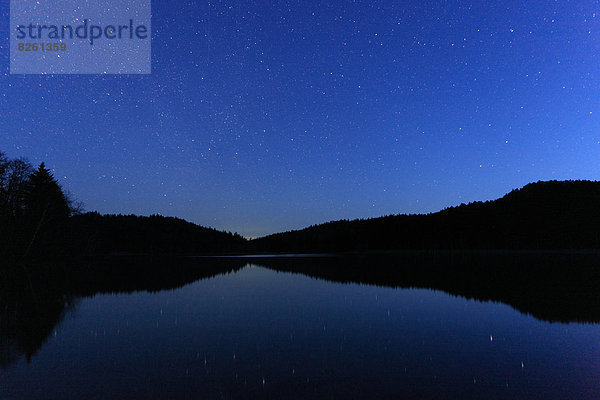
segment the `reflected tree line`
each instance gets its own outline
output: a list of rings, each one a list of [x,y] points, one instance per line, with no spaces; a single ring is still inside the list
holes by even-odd
[[[600,254],[560,252],[550,253],[518,252],[419,252],[415,251],[392,254],[359,254],[340,256],[303,258],[299,257],[259,258],[252,261],[259,265],[275,270],[298,273],[319,279],[342,283],[354,283],[396,288],[420,288],[438,290],[452,295],[480,301],[502,302],[525,314],[531,315],[538,319],[551,322],[600,322],[600,297],[597,292],[600,285]]]
[[[337,221],[248,241],[239,235],[199,226],[180,219],[159,216],[111,215],[84,212],[69,197],[43,163],[35,168],[24,159],[10,159],[0,152],[0,366],[11,365],[22,356],[29,359],[39,350],[66,314],[76,306],[78,299],[100,293],[124,293],[141,290],[152,291],[176,288],[193,281],[242,268],[249,261],[275,270],[295,272],[336,282],[350,282],[402,288],[428,288],[483,301],[499,301],[542,320],[568,322],[600,322],[600,296],[596,293],[600,285],[599,256],[595,254],[559,253],[503,253],[487,254],[468,252],[463,249],[598,249],[600,245],[600,183],[587,181],[543,182],[528,185],[497,200],[467,204],[426,215],[398,215],[365,220]],[[177,258],[169,254],[318,253],[353,253],[334,257],[224,258]],[[389,250],[397,253],[383,255],[375,250]],[[126,256],[122,254],[141,254],[145,256]]]
[[[237,271],[247,265],[256,265],[277,271],[290,272],[339,283],[353,283],[395,288],[427,288],[470,299],[505,303],[519,311],[545,321],[600,323],[600,297],[596,294],[600,283],[599,255],[593,254],[537,254],[533,253],[513,254],[500,253],[494,254],[439,252],[408,252],[400,254],[381,254],[342,256],[252,258],[222,257],[114,256],[84,258],[72,263],[16,265],[0,270],[0,367],[7,368],[22,358],[29,361],[41,348],[68,313],[76,307],[80,299],[100,294],[129,293],[140,291],[154,292],[179,288],[195,281]]]
[[[46,342],[67,314],[75,309],[80,299],[101,294],[131,293],[140,291],[153,292],[175,289],[198,280],[232,272],[244,267],[246,261],[211,259],[179,258],[160,256],[132,257],[120,256],[85,258],[67,263],[54,261],[48,264],[16,264],[0,269],[0,368],[9,367],[23,357],[29,362]]]

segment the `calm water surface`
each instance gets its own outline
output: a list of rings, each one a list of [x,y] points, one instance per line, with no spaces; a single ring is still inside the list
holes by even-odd
[[[197,281],[175,290],[96,296],[81,299],[54,329],[45,343],[28,361],[23,357],[0,371],[0,399],[135,399],[306,398],[525,399],[600,399],[600,325],[593,323],[549,323],[521,313],[505,304],[470,300],[427,289],[397,289],[355,284],[334,283],[286,272],[280,272],[250,264],[238,271]]]

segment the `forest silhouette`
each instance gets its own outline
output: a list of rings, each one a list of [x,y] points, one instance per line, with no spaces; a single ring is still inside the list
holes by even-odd
[[[10,159],[0,152],[0,259],[9,261],[40,260],[86,254],[132,253],[192,254],[232,252],[244,246],[247,241],[239,235],[203,227],[177,218],[154,215],[148,217],[131,215],[101,215],[96,212],[83,213],[81,206],[77,205],[63,189],[43,163],[36,169],[24,159]]]
[[[334,221],[297,230],[274,234],[252,240],[245,239],[238,234],[204,227],[174,217],[123,215],[102,215],[96,212],[84,213],[63,190],[43,163],[36,169],[23,159],[10,160],[0,152],[0,257],[9,260],[40,257],[44,259],[52,255],[133,253],[138,254],[225,254],[258,253],[327,253],[408,250],[473,250],[504,249],[508,250],[595,249],[600,248],[600,182],[584,181],[554,181],[531,183],[496,200],[464,204],[428,214],[410,215],[391,215],[378,218]]]
[[[313,226],[300,230],[274,234],[248,242],[248,252],[275,252],[306,253],[420,249],[436,250],[495,249],[521,250],[526,249],[544,250],[553,249],[598,249],[600,245],[600,183],[588,181],[549,181],[529,184],[522,188],[514,190],[497,200],[471,203],[445,209],[435,213],[415,215],[392,215],[379,218],[335,221]]]
[[[237,234],[204,227],[176,218],[159,216],[109,215],[82,211],[62,188],[43,163],[36,168],[23,159],[10,159],[0,152],[0,367],[11,365],[22,356],[29,359],[41,348],[55,327],[81,298],[101,293],[124,293],[173,289],[200,279],[237,270],[250,263],[279,271],[287,271],[341,283],[358,283],[400,288],[428,288],[472,299],[503,302],[522,312],[543,320],[566,322],[600,322],[600,300],[597,295],[600,273],[597,268],[600,242],[600,183],[587,181],[537,182],[513,191],[498,200],[465,204],[426,215],[393,215],[379,218],[336,221],[250,240]],[[281,253],[330,253],[336,256],[286,257]],[[277,257],[260,257],[260,254],[281,254]],[[236,257],[243,254],[255,254],[249,257]]]

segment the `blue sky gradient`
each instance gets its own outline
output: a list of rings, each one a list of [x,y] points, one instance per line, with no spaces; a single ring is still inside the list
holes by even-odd
[[[434,211],[464,202],[492,199],[532,181],[555,179],[598,179],[600,172],[600,4],[596,1],[433,2],[353,1],[314,2],[176,1],[152,3],[152,75],[9,75],[8,2],[1,1],[0,14],[5,22],[0,29],[0,149],[12,157],[25,156],[34,163],[45,161],[62,184],[90,209],[106,213],[164,214],[252,237],[336,219]]]

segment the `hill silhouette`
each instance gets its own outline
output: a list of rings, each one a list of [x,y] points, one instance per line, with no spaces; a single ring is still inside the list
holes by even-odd
[[[72,200],[43,162],[36,168],[25,159],[10,159],[0,150],[0,260],[7,261],[58,258],[80,254],[132,253],[175,254],[189,253],[196,254],[223,253],[239,250],[247,241],[239,235],[204,227],[176,218],[154,215],[149,217],[130,215],[101,215],[96,212],[82,214],[81,207]]]
[[[464,204],[428,214],[410,215],[392,215],[377,218],[333,221],[299,230],[274,234],[252,240],[246,240],[238,234],[203,227],[175,217],[123,215],[101,215],[96,212],[81,213],[81,207],[77,206],[42,162],[37,169],[23,159],[9,159],[0,151],[0,259],[11,260],[70,256],[80,254],[134,253],[139,254],[175,254],[304,253],[357,252],[408,250],[432,250],[505,249],[510,250],[599,249],[600,243],[600,182],[584,181],[554,181],[531,183],[496,200]]]
[[[71,247],[80,252],[91,254],[124,253],[133,253],[192,254],[225,253],[235,251],[245,244],[246,240],[239,235],[197,225],[179,218],[154,215],[148,217],[132,215],[103,215],[93,212],[74,216],[70,218],[70,237]]]
[[[306,253],[418,249],[445,249],[449,250],[476,249],[594,249],[600,248],[600,182],[584,181],[540,181],[512,191],[498,200],[475,202],[445,209],[435,213],[415,215],[394,215],[370,219],[342,220],[311,226],[305,229],[274,234],[250,241],[246,247],[247,252]]]

